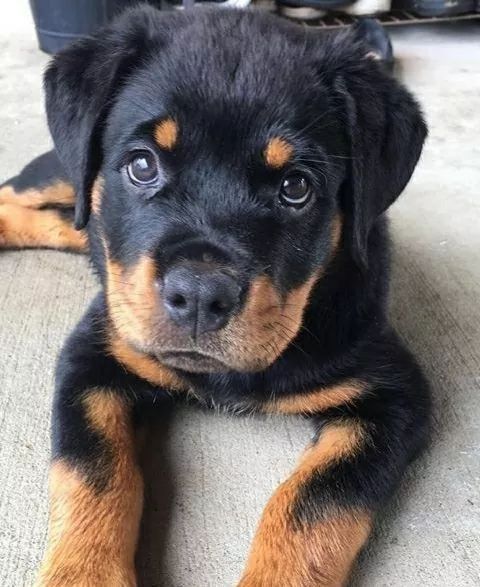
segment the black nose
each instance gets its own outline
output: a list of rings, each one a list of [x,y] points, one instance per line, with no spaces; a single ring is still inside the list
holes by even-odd
[[[189,330],[190,334],[194,336],[210,331],[218,330],[226,324],[239,303],[240,287],[234,279],[216,269],[204,269],[199,265],[175,267],[167,272],[163,281],[163,302],[170,316],[176,324]]]

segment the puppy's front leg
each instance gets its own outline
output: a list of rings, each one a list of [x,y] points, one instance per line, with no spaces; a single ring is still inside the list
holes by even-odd
[[[396,487],[405,468],[424,442],[427,428],[429,404],[427,386],[413,363],[409,372],[400,372],[384,386],[339,386],[280,401],[274,407],[278,412],[293,413],[298,405],[298,413],[311,414],[320,431],[293,473],[277,490],[267,504],[254,539],[244,575],[238,587],[340,587],[346,584],[358,554],[368,539],[375,514]]]
[[[315,587],[320,586],[339,587],[345,583],[355,558],[370,534],[372,512],[363,504],[358,502],[353,495],[346,495],[345,484],[355,484],[353,464],[368,441],[363,427],[356,421],[338,421],[327,424],[317,442],[308,449],[294,472],[277,490],[267,504],[254,539],[244,576],[238,587]]]
[[[82,391],[70,402],[65,399],[57,409],[54,434],[57,438],[57,448],[50,472],[50,516],[48,546],[38,581],[40,586],[135,586],[134,557],[142,508],[142,479],[136,460],[131,406],[121,394],[112,389],[91,387]],[[69,389],[59,390],[67,396]]]
[[[80,323],[63,350],[57,368],[57,386],[52,419],[52,463],[50,475],[50,514],[48,544],[37,582],[39,586],[123,587],[135,585],[134,558],[142,509],[143,482],[137,459],[131,390],[135,388],[141,392],[139,380],[127,372],[107,350],[103,341],[106,325],[101,322],[102,310],[96,302]]]

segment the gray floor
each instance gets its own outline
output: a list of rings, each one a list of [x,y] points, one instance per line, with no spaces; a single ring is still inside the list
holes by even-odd
[[[480,536],[479,448],[480,362],[480,102],[480,25],[397,30],[394,37],[404,76],[424,104],[431,131],[422,162],[400,202],[392,210],[395,251],[391,315],[396,326],[418,356],[433,384],[435,399],[435,425],[431,449],[412,469],[395,500],[381,519],[376,535],[362,558],[355,581],[356,587],[479,586]],[[186,409],[169,421],[161,422],[151,444],[147,498],[150,512],[145,522],[139,564],[144,587],[227,587],[235,584],[261,509],[275,486],[288,474],[309,434],[302,421],[235,419]],[[84,259],[57,252],[2,252],[0,263],[0,586],[13,587],[31,584],[45,540],[49,413],[55,356],[63,340],[97,288]],[[0,181],[50,145],[42,112],[41,73],[47,59],[37,51],[25,1],[11,7],[0,23]]]

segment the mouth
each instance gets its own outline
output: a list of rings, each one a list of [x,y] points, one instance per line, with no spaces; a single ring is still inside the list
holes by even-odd
[[[177,351],[163,351],[157,355],[158,360],[165,365],[172,368],[194,373],[206,373],[223,372],[230,370],[226,364],[219,360],[209,355],[194,351],[185,351],[179,350]]]

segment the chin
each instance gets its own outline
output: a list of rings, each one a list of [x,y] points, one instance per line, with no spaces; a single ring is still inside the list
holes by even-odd
[[[233,370],[231,366],[215,357],[196,351],[164,351],[155,353],[156,357],[163,365],[179,370],[194,373],[213,373],[224,372]]]

